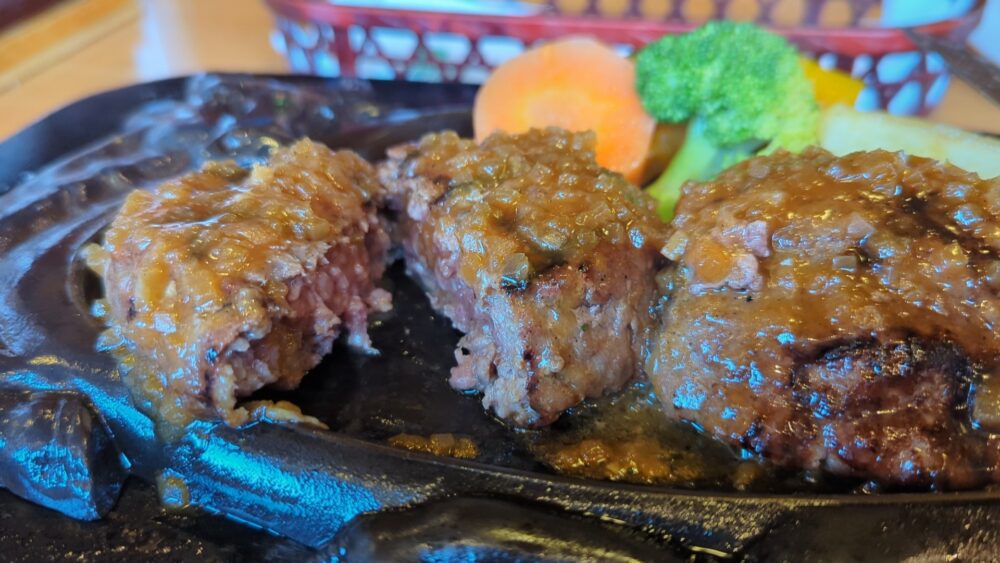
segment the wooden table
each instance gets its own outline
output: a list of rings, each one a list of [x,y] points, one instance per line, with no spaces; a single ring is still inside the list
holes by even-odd
[[[269,13],[260,0],[132,0],[138,5],[106,24],[99,37],[93,37],[64,55],[48,62],[0,94],[0,140],[55,109],[86,95],[136,82],[202,71],[282,72],[287,70],[286,62],[269,45],[269,35],[273,23]],[[1000,133],[1000,107],[992,104],[964,83],[954,80],[942,103],[931,117],[942,122],[970,129]]]

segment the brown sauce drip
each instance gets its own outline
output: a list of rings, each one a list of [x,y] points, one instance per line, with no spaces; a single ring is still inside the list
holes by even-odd
[[[479,455],[479,450],[474,441],[467,437],[459,436],[449,433],[440,433],[423,436],[403,433],[389,438],[387,442],[389,446],[440,456],[464,459],[476,459]]]
[[[648,382],[635,382],[620,394],[588,402],[564,415],[551,429],[520,433],[534,456],[556,473],[583,478],[686,488],[706,487],[743,490],[767,485],[766,481],[777,476],[767,474],[768,468],[757,461],[741,459],[737,452],[706,437],[692,426],[666,420]]]

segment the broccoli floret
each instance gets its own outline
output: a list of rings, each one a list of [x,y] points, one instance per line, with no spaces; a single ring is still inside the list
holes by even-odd
[[[660,216],[670,219],[683,182],[689,179],[708,180],[724,169],[760,151],[770,152],[779,148],[797,151],[817,141],[819,113],[811,85],[800,66],[797,51],[783,38],[748,23],[721,21],[707,24],[687,34],[664,37],[641,50],[636,59],[637,88],[646,110],[660,121],[689,123],[684,143],[664,173],[649,188],[650,194],[658,200]]]

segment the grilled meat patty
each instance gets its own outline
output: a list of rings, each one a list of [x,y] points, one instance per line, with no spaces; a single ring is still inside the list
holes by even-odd
[[[664,228],[653,212],[653,202],[619,175],[603,169],[594,161],[594,136],[551,129],[516,135],[496,134],[478,145],[451,132],[428,135],[418,142],[394,148],[378,171],[399,216],[397,229],[410,273],[424,285],[435,308],[450,318],[456,328],[465,333],[458,346],[450,381],[455,389],[483,391],[483,405],[517,426],[541,426],[553,422],[564,410],[589,397],[616,390],[641,371],[647,332],[655,318],[651,311],[657,296],[654,275],[659,265]]]
[[[335,338],[345,329],[351,346],[370,350],[366,321],[369,310],[388,310],[391,296],[373,284],[384,271],[389,239],[375,206],[384,193],[372,167],[352,152],[335,152],[306,140],[274,151],[268,164],[248,172],[230,163],[213,163],[198,171],[150,190],[132,191],[105,234],[103,246],[92,246],[87,250],[89,264],[103,278],[106,294],[103,313],[110,330],[107,338],[130,356],[127,379],[139,403],[165,421],[182,426],[190,417],[218,416],[233,424],[245,423],[251,413],[236,406],[236,399],[267,385],[291,389],[330,349]]]
[[[720,439],[765,456],[781,466],[828,472],[902,486],[969,487],[1000,479],[997,464],[1000,453],[997,384],[992,379],[1000,358],[1000,342],[995,331],[1000,320],[1000,179],[987,180],[935,161],[880,151],[836,157],[820,149],[809,149],[799,156],[783,153],[749,160],[708,183],[687,183],[665,251],[678,265],[665,281],[669,301],[646,367],[668,416],[693,422]]]

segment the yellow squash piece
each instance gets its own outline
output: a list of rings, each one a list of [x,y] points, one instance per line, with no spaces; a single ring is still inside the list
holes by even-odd
[[[802,57],[800,63],[806,76],[813,85],[816,99],[820,107],[829,107],[834,105],[841,104],[853,106],[864,85],[862,81],[854,78],[848,74],[835,69],[824,69],[816,61]]]

